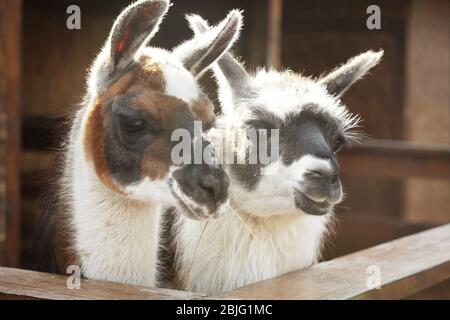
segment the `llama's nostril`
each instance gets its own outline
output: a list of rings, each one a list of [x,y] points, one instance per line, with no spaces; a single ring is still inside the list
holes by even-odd
[[[307,170],[310,176],[318,178],[325,179],[327,182],[332,183],[332,184],[337,182],[339,178],[339,175],[335,172],[326,171],[312,170]]]
[[[201,177],[198,183],[201,188],[216,201],[219,201],[221,196],[221,188],[220,181],[216,178],[215,177],[210,175],[206,175],[206,176]]]
[[[203,190],[207,192],[212,198],[216,200],[216,189],[213,187],[203,187]]]
[[[337,182],[339,178],[338,174],[334,174],[336,175],[332,176],[331,181],[332,185],[333,184]]]
[[[320,171],[316,170],[307,170],[311,175],[322,178],[323,176],[324,178],[324,173]]]

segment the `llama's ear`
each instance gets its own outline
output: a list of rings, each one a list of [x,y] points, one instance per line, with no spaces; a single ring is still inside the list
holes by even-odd
[[[379,52],[368,51],[352,58],[342,65],[318,80],[324,84],[328,92],[338,97],[340,97],[352,84],[364,76],[372,68],[379,63],[383,55],[383,50],[377,51]]]
[[[198,77],[230,48],[239,37],[242,21],[242,16],[239,10],[232,10],[222,22],[216,26],[201,34],[196,35],[193,39],[183,43],[173,50],[174,55],[180,59],[185,67],[195,76]]]
[[[248,98],[252,95],[251,78],[241,63],[231,54],[227,52],[218,60],[218,67],[214,66],[214,72],[217,79],[220,91],[230,88],[233,99],[234,106],[238,100],[244,98]],[[190,15],[185,15],[190,27],[196,35],[200,35],[211,29],[207,21],[198,15],[192,14]]]
[[[170,4],[168,0],[141,0],[132,4],[122,11],[114,23],[106,45],[105,50],[109,50],[109,59],[107,62],[110,72],[124,66],[133,59],[135,54],[143,44],[150,40],[157,31],[159,25]]]

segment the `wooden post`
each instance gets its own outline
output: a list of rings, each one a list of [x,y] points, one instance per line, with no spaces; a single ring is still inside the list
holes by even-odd
[[[406,43],[406,83],[404,119],[405,139],[425,143],[440,143],[450,145],[450,20],[449,15],[450,5],[448,0],[432,0],[428,1],[414,0],[411,4],[411,10],[407,26]],[[426,181],[411,178],[405,181],[404,195],[403,218],[412,221],[427,221],[437,223],[445,223],[449,221],[450,194],[450,182],[436,180]]]
[[[268,11],[267,15],[268,19],[267,28],[268,36],[266,46],[266,63],[267,67],[272,67],[276,69],[280,69],[282,65],[281,51],[282,49],[282,26],[283,4],[283,0],[269,0],[268,5]]]
[[[6,112],[5,108],[4,97],[6,90],[6,82],[3,76],[6,72],[6,64],[3,47],[3,42],[0,42],[1,46],[0,47],[0,266],[5,263],[5,251],[4,244],[6,237],[6,208],[5,204],[6,192],[6,185],[5,178],[6,168],[5,164],[6,150]],[[4,14],[1,6],[0,7],[0,22],[3,21]],[[0,37],[4,34],[3,23],[0,23]]]
[[[5,206],[3,210],[3,216],[6,227],[6,232],[4,245],[0,245],[0,251],[3,246],[4,254],[3,263],[9,266],[19,266],[20,244],[20,211],[19,207],[20,201],[19,171],[20,167],[19,157],[20,149],[20,126],[21,88],[21,46],[22,0],[0,0],[0,63],[2,71],[0,74],[0,112],[4,111],[0,119],[3,123],[2,127],[3,131],[4,146],[3,147],[6,152],[0,164],[0,168],[5,168],[4,175],[4,180]]]

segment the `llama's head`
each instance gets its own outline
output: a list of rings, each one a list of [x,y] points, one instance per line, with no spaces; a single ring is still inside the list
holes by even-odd
[[[215,213],[228,199],[228,177],[220,166],[187,164],[176,165],[171,157],[172,149],[177,142],[170,138],[175,129],[185,129],[193,134],[195,121],[202,121],[204,131],[211,127],[215,120],[212,103],[202,92],[196,80],[199,75],[225,51],[230,47],[237,37],[242,19],[238,11],[231,12],[225,20],[206,34],[186,42],[171,51],[148,47],[147,43],[157,31],[158,26],[169,6],[169,0],[147,0],[134,3],[125,9],[116,20],[104,47],[92,66],[89,81],[88,107],[81,124],[84,154],[100,181],[110,189],[131,199],[167,205],[180,204],[187,215],[199,217]],[[204,141],[205,146],[210,142]]]
[[[279,136],[279,159],[268,165],[262,165],[260,160],[255,164],[236,164],[229,166],[230,176],[233,182],[230,191],[234,205],[245,212],[264,216],[268,215],[298,212],[314,215],[323,215],[332,212],[335,205],[342,201],[343,193],[339,175],[340,170],[336,155],[348,141],[355,138],[355,129],[358,125],[358,117],[351,114],[339,99],[343,93],[356,81],[362,77],[381,60],[383,53],[369,51],[355,57],[326,75],[317,79],[306,78],[290,71],[281,72],[260,70],[255,76],[249,75],[240,63],[229,54],[225,54],[214,69],[219,88],[219,94],[224,114],[220,123],[229,132],[238,128],[263,129],[276,129]],[[210,30],[206,21],[195,15],[186,17],[196,35]],[[259,152],[258,147],[253,144],[253,151]]]

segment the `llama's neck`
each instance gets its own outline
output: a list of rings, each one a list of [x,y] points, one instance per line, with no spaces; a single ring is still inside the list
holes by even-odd
[[[247,226],[230,210],[221,219],[204,222],[193,221],[180,216],[175,232],[177,244],[177,275],[178,287],[184,290],[203,292],[211,294],[226,291],[308,266],[316,262],[320,252],[322,240],[325,231],[328,218],[301,215],[297,212],[290,215],[276,216],[261,218],[239,213]]]
[[[72,211],[69,218],[74,232],[74,248],[84,276],[93,279],[104,280],[149,286],[155,286],[155,281],[159,232],[159,222],[158,205],[129,200],[111,191],[102,184],[95,173],[93,168],[88,164],[83,156],[82,144],[77,142],[77,138],[72,144],[73,152],[67,165],[71,167],[69,171],[69,179]]]

